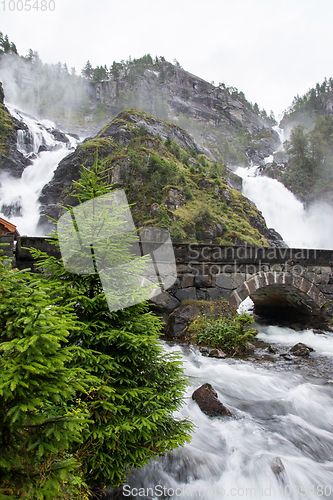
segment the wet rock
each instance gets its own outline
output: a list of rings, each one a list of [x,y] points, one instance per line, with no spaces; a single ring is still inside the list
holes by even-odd
[[[289,353],[282,353],[281,352],[280,357],[283,357],[285,360],[290,361],[293,359],[287,354]]]
[[[272,228],[268,228],[268,232],[267,233],[266,238],[268,242],[271,247],[279,247],[288,248],[288,246],[284,241],[282,237],[277,231]]]
[[[306,344],[300,343],[298,343],[291,348],[290,348],[289,352],[296,356],[301,356],[305,357],[310,355],[310,353],[314,351],[314,349],[305,345]]]
[[[232,416],[231,412],[221,403],[216,392],[210,384],[206,383],[199,388],[195,390],[192,395],[192,399],[196,401],[202,412],[211,417],[220,416]]]
[[[52,130],[50,132],[57,141],[65,143],[69,143],[69,139],[68,138],[65,134],[60,131],[56,129]]]
[[[269,353],[274,354],[277,352],[277,349],[273,347],[270,345],[269,344],[268,349],[267,347]]]
[[[281,473],[285,468],[284,465],[279,457],[277,457],[272,461],[271,466],[271,468],[273,472],[277,475]]]
[[[204,356],[207,356],[208,357],[210,353],[211,349],[206,347],[200,347],[199,349],[200,353]]]
[[[245,353],[248,354],[253,354],[255,351],[255,346],[251,343],[248,342],[246,346]]]
[[[208,355],[208,357],[220,358],[222,359],[227,357],[227,355],[220,349],[211,349]]]
[[[14,202],[9,205],[5,204],[2,205],[1,210],[1,211],[5,216],[6,217],[10,218],[11,217],[21,217],[22,215],[21,197],[18,197],[17,201]]]

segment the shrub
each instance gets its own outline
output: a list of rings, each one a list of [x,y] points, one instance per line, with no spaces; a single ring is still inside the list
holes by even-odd
[[[184,193],[186,197],[188,200],[192,200],[193,199],[193,195],[191,189],[187,186]]]
[[[245,313],[241,314],[232,314],[226,308],[222,315],[219,313],[218,317],[210,317],[213,315],[205,313],[195,318],[191,323],[188,329],[196,343],[216,348],[220,348],[229,354],[234,354],[243,352],[246,348],[249,341],[253,339],[257,333],[257,330],[248,327],[254,323],[253,317]]]
[[[163,210],[161,209],[158,214],[159,220],[160,222],[160,226],[166,228],[170,225],[171,221],[166,210]]]
[[[140,137],[144,137],[148,135],[148,132],[146,128],[142,125],[138,128],[138,134]]]

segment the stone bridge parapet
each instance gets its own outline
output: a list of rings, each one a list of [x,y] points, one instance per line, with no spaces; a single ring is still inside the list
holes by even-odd
[[[327,250],[242,246],[230,246],[208,245],[175,243],[173,247],[177,266],[177,278],[173,286],[153,299],[155,304],[162,312],[170,313],[181,305],[182,301],[187,299],[212,301],[222,299],[227,299],[234,309],[249,295],[258,307],[287,304],[305,312],[318,314],[323,307],[333,301],[333,251]],[[6,253],[15,259],[15,265],[21,269],[29,267],[34,269],[34,262],[29,251],[31,247],[39,249],[60,257],[58,250],[43,237],[19,237],[15,248],[12,236],[0,237],[0,242],[8,243]]]

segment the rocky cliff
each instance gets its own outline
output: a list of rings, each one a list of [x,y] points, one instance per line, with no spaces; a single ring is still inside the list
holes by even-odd
[[[279,141],[278,135],[273,130],[270,122],[254,112],[254,108],[246,99],[243,93],[234,88],[229,88],[222,84],[216,86],[160,58],[158,61],[148,63],[138,60],[122,68],[116,76],[112,75],[109,80],[90,84],[90,99],[93,108],[98,109],[102,106],[111,113],[122,110],[125,106],[134,106],[154,115],[180,125],[200,142],[210,148],[218,159],[227,163],[247,163],[252,160],[259,164],[264,164],[263,160],[275,150]],[[93,120],[94,109],[89,119]]]
[[[47,216],[57,219],[62,211],[61,206],[76,204],[76,199],[71,196],[74,181],[78,179],[81,166],[92,167],[97,151],[100,170],[114,186],[124,188],[129,202],[135,204],[132,210],[136,227],[149,226],[168,227],[173,241],[227,244],[244,243],[267,246],[270,240],[273,245],[280,237],[268,229],[261,214],[252,203],[231,186],[226,165],[215,161],[214,155],[178,126],[165,122],[137,109],[127,109],[120,113],[95,136],[84,141],[74,152],[61,161],[51,182],[44,187],[40,199],[42,206],[40,225],[44,226],[46,233],[51,231],[50,220]]]
[[[30,161],[26,158],[23,155],[17,148],[17,130],[26,128],[26,125],[15,118],[11,116],[4,104],[4,94],[1,82],[0,83],[0,172],[6,172],[12,176],[17,178],[21,177],[23,171],[26,166],[30,164]]]
[[[210,149],[216,158],[230,165],[248,164],[252,161],[263,166],[265,157],[271,155],[276,148],[279,141],[278,136],[272,128],[273,121],[266,113],[246,100],[244,93],[223,84],[216,86],[184,70],[177,64],[170,64],[162,56],[153,60],[148,54],[139,59],[113,64],[109,71],[103,69],[103,76],[90,75],[83,79],[77,75],[71,74],[59,64],[55,65],[43,65],[40,60],[27,61],[14,54],[0,56],[0,79],[3,78],[4,86],[7,97],[18,106],[40,119],[45,118],[53,120],[60,129],[77,133],[81,136],[94,135],[123,109],[133,107],[143,110],[159,118],[178,125],[189,133],[200,143]]]

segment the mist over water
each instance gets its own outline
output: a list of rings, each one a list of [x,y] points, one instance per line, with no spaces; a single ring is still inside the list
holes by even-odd
[[[273,228],[281,234],[284,240],[290,247],[301,248],[333,249],[333,207],[325,203],[315,203],[305,209],[302,203],[297,199],[293,193],[277,180],[256,175],[257,167],[245,168],[240,167],[236,170],[236,174],[243,178],[243,194],[255,203],[257,207],[262,213],[266,221],[268,227]]]

